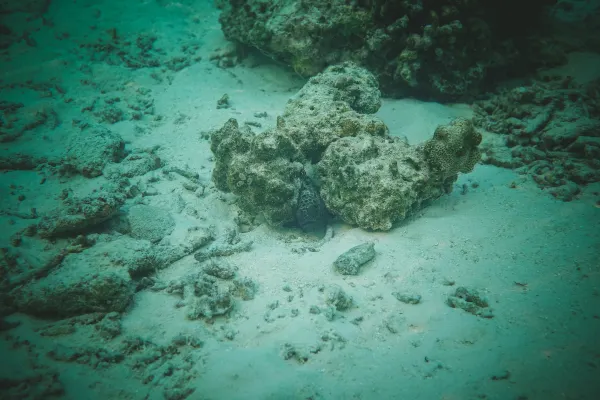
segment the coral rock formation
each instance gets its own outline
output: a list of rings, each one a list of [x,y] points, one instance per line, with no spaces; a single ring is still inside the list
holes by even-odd
[[[235,194],[239,196],[242,208],[255,213],[260,210],[269,223],[277,225],[293,222],[296,214],[297,201],[302,183],[304,171],[302,163],[292,160],[300,160],[300,154],[297,148],[288,137],[283,135],[276,131],[267,131],[259,135],[255,136],[248,132],[240,129],[236,121],[231,119],[212,137],[211,147],[216,159],[216,165],[213,174],[213,180],[217,188]]]
[[[63,205],[51,211],[41,219],[37,227],[40,237],[45,238],[52,238],[71,234],[78,233],[108,220],[117,214],[120,208],[125,202],[125,196],[115,192],[105,191],[81,198],[74,198],[68,197],[63,201]]]
[[[384,123],[368,113],[375,113],[380,105],[376,79],[365,70],[349,63],[330,67],[322,73],[310,79],[306,85],[288,104],[283,116],[278,119],[277,127],[254,136],[248,128],[240,128],[235,120],[231,120],[212,135],[211,147],[216,161],[212,179],[218,189],[237,194],[240,206],[248,212],[263,215],[268,223],[276,225],[294,223],[302,227],[323,223],[326,214],[321,199],[329,211],[347,222],[367,229],[389,230],[394,222],[401,220],[428,201],[450,191],[458,173],[471,171],[480,158],[478,146],[482,138],[474,129],[470,121],[462,119],[438,128],[433,138],[422,146],[412,147],[402,140],[390,136]]]
[[[287,63],[300,75],[309,76],[317,74],[327,66],[346,61],[354,61],[369,68],[376,73],[386,91],[441,98],[456,98],[479,92],[496,77],[545,63],[555,63],[562,60],[560,51],[556,54],[544,53],[540,41],[528,36],[539,28],[545,5],[553,4],[556,0],[532,0],[525,3],[512,0],[499,2],[443,0],[439,1],[345,0],[320,1],[316,0],[231,0],[221,2],[223,11],[219,19],[226,39],[255,48],[270,58]]]
[[[438,127],[433,137],[421,147],[412,147],[402,140],[390,137],[384,138],[364,136],[341,139],[331,145],[318,165],[321,185],[321,193],[327,207],[333,214],[341,216],[344,221],[369,229],[380,230],[389,230],[395,222],[403,219],[412,212],[420,208],[424,202],[434,199],[451,190],[459,172],[470,172],[479,160],[480,153],[477,147],[481,140],[481,136],[475,132],[471,121],[460,119],[448,125]]]

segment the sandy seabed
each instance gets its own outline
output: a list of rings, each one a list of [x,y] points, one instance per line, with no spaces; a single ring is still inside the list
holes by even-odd
[[[575,202],[560,202],[543,192],[526,176],[492,166],[478,165],[472,173],[460,176],[454,191],[388,232],[369,232],[337,222],[333,224],[334,237],[315,252],[297,250],[310,239],[297,230],[275,229],[263,224],[239,235],[253,244],[250,250],[226,257],[238,275],[252,279],[258,288],[253,300],[238,301],[228,315],[207,320],[189,320],[176,295],[149,289],[138,290],[126,311],[103,320],[46,320],[18,313],[5,318],[12,328],[0,332],[0,398],[131,399],[433,399],[597,399],[600,392],[600,212],[596,202],[600,185],[589,185]],[[274,125],[288,100],[306,81],[286,68],[254,55],[227,69],[220,63],[229,50],[218,23],[218,11],[204,1],[53,1],[44,18],[22,19],[21,28],[29,33],[2,53],[0,100],[25,104],[21,115],[44,120],[12,142],[0,143],[3,154],[27,154],[36,159],[53,159],[63,153],[70,138],[88,124],[105,126],[125,139],[127,151],[151,153],[162,161],[159,168],[133,178],[145,193],[142,203],[168,211],[176,224],[172,233],[160,240],[176,242],[178,234],[192,226],[216,226],[217,236],[237,225],[234,199],[210,186],[213,160],[205,134],[231,118],[254,123],[256,132]],[[109,178],[53,173],[40,169],[3,170],[0,179],[2,248],[13,247],[12,236],[30,222],[25,218],[33,207],[40,216],[57,206],[64,190],[83,196],[108,183]],[[429,138],[437,125],[471,114],[469,105],[445,105],[409,100],[386,99],[378,114],[392,133],[417,144]],[[376,256],[355,276],[339,276],[331,266],[337,257],[353,246],[374,241]],[[483,318],[446,305],[448,297],[460,286],[474,288],[487,298],[492,318]],[[153,282],[171,282],[199,271],[198,263],[191,254],[154,273]],[[352,308],[329,315],[322,313],[330,287],[338,287],[352,298]],[[33,238],[24,238],[18,250],[30,260],[41,259],[57,242],[43,246]],[[204,191],[191,192],[179,176],[169,178],[172,170],[193,171]],[[420,304],[404,304],[393,293],[420,295]],[[116,37],[134,43],[115,50],[105,44]],[[98,263],[105,252],[90,252],[86,263]],[[216,108],[223,94],[229,94],[230,108]],[[139,41],[152,43],[145,52]]]

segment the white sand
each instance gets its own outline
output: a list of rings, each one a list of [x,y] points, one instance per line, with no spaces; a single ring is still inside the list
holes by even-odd
[[[566,203],[554,200],[524,176],[491,166],[478,165],[473,173],[459,177],[456,190],[390,232],[371,233],[342,224],[334,225],[335,237],[318,252],[299,254],[292,251],[298,232],[273,229],[263,225],[244,236],[255,242],[252,251],[227,258],[239,268],[239,275],[253,278],[260,287],[254,300],[239,303],[228,318],[217,318],[214,324],[186,320],[183,309],[174,308],[177,299],[161,292],[141,291],[123,317],[123,332],[114,342],[126,336],[140,336],[160,345],[168,345],[174,336],[183,333],[205,341],[201,349],[189,349],[193,367],[188,387],[196,388],[190,399],[234,400],[243,399],[597,399],[600,388],[600,210],[595,205],[600,187],[588,187],[579,199]],[[226,44],[217,21],[217,11],[200,1],[145,1],[127,2],[54,0],[48,18],[55,26],[39,26],[36,49],[21,43],[10,48],[10,62],[3,55],[1,75],[4,82],[60,80],[74,103],[59,104],[28,89],[2,90],[1,98],[21,101],[27,105],[49,102],[61,112],[63,127],[52,131],[48,149],[65,145],[60,135],[71,135],[70,118],[98,92],[79,87],[82,64],[92,67],[91,79],[107,90],[128,97],[128,88],[143,86],[152,90],[157,113],[165,117],[161,123],[125,121],[109,126],[138,149],[159,145],[158,155],[169,166],[186,166],[200,173],[202,181],[209,183],[212,164],[208,141],[200,139],[200,133],[220,126],[230,118],[260,121],[266,129],[305,81],[280,66],[264,63],[251,68],[252,58],[231,69],[219,69],[209,59],[210,52]],[[162,399],[161,385],[146,385],[127,362],[96,370],[85,365],[52,361],[44,355],[54,344],[111,346],[85,331],[58,337],[42,337],[33,330],[47,322],[15,314],[7,319],[22,321],[19,327],[2,333],[0,376],[19,376],[22,369],[56,369],[65,388],[64,399]],[[115,25],[122,36],[152,30],[159,36],[157,47],[165,48],[186,41],[198,42],[201,61],[171,75],[172,84],[155,82],[147,69],[131,70],[78,58],[74,51],[77,43],[103,33]],[[447,123],[452,117],[471,114],[468,105],[451,106],[407,100],[385,99],[379,114],[394,135],[404,135],[414,144],[429,138],[438,124]],[[51,208],[61,187],[83,188],[96,185],[83,177],[63,182],[51,176],[45,186],[39,186],[38,172],[6,172],[0,176],[0,195],[9,202],[8,185],[18,181],[27,197],[23,210],[35,206],[41,211]],[[457,285],[477,288],[489,298],[495,317],[487,320],[447,306],[444,301]],[[343,277],[331,270],[334,259],[352,246],[374,240],[377,257],[357,276]],[[354,298],[355,308],[341,313],[333,322],[308,312],[311,306],[325,304],[319,287],[336,284]],[[204,198],[185,199],[197,211],[201,222],[233,227],[232,207],[213,191]],[[180,225],[195,218],[175,206],[181,190],[165,179],[153,185],[162,194],[151,201],[171,209]],[[282,358],[282,346],[287,343],[303,347],[326,344],[304,364]],[[198,270],[197,262],[189,256],[157,274],[165,282]],[[396,291],[420,294],[424,300],[418,306],[401,303],[390,294]],[[17,336],[34,344],[33,352],[9,348]],[[2,246],[17,227],[7,226],[8,217],[2,216]],[[217,110],[214,105],[227,92],[233,108]],[[345,343],[321,339],[329,331],[344,337]],[[264,320],[269,304],[278,301],[280,305],[271,312],[272,322]],[[70,37],[60,42],[54,36],[59,32],[69,32]],[[267,111],[267,119],[255,119],[253,113]],[[135,133],[135,125],[144,126],[145,134]],[[470,185],[466,194],[461,194],[462,184]],[[233,340],[226,339],[226,332],[234,332]]]

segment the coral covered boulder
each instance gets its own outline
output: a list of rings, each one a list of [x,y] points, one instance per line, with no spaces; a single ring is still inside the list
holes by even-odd
[[[388,131],[384,123],[370,114],[376,112],[380,105],[380,93],[375,79],[369,72],[351,63],[329,67],[324,73],[310,79],[303,89],[289,102],[282,117],[278,118],[277,127],[255,135],[246,127],[240,127],[236,120],[232,119],[211,135],[211,149],[215,157],[215,165],[212,176],[213,181],[218,189],[238,195],[241,208],[249,212],[263,215],[270,224],[278,225],[294,223],[307,230],[320,229],[326,214],[311,172],[307,166],[317,162],[330,144],[341,138],[359,135],[386,136]]]
[[[379,93],[375,79],[369,72],[349,62],[338,66],[331,66],[324,72],[310,79],[305,86],[288,104],[276,127],[255,135],[247,128],[240,128],[235,120],[231,120],[212,135],[211,146],[216,162],[213,172],[213,181],[218,189],[237,194],[240,206],[248,212],[263,215],[268,223],[277,225],[293,223],[304,229],[323,228],[328,212],[351,224],[374,230],[389,230],[395,222],[402,220],[427,202],[449,192],[459,173],[470,172],[481,157],[478,145],[482,139],[470,120],[459,119],[437,129],[433,138],[421,146],[411,146],[405,141],[389,135],[386,125],[372,114],[379,109]]]
[[[341,139],[329,146],[318,166],[322,197],[327,207],[333,214],[338,215],[346,222],[368,229],[377,230],[389,230],[395,222],[400,221],[427,202],[449,192],[457,178],[457,174],[470,172],[482,156],[478,148],[482,136],[475,130],[471,121],[466,119],[457,119],[446,125],[438,126],[433,137],[422,146],[411,146],[401,139],[389,137],[384,138],[364,136]]]
[[[295,218],[299,194],[305,175],[300,152],[288,137],[277,131],[268,131],[255,136],[240,129],[236,120],[231,119],[223,127],[213,134],[211,146],[216,159],[216,164],[213,173],[213,181],[216,187],[224,191],[231,192],[239,196],[241,207],[250,212],[262,214],[270,224],[277,225],[293,222]]]
[[[332,213],[341,217],[345,222],[372,230],[389,230],[395,221],[403,219],[426,200],[439,197],[447,185],[433,178],[423,154],[398,138],[383,138],[364,136],[353,138],[346,138],[338,141],[330,146],[318,166],[321,185],[321,194],[327,207]]]
[[[353,136],[364,133],[371,135],[382,136],[387,134],[387,128],[382,121],[371,115],[378,111],[381,104],[380,93],[377,81],[371,73],[351,63],[345,63],[327,68],[323,73],[310,79],[304,87],[288,102],[283,115],[278,121],[278,128],[286,133],[299,148],[307,159],[316,162],[320,159],[325,149],[336,140],[342,137]]]
[[[564,58],[561,51],[544,51],[545,42],[535,37],[541,30],[546,5],[556,4],[556,0],[531,0],[526,2],[510,0],[492,2],[476,0],[463,1],[449,0],[428,1],[366,0],[353,1],[341,0],[230,0],[221,2],[223,10],[219,20],[227,39],[256,49],[270,58],[286,63],[297,73],[304,76],[312,76],[322,71],[325,67],[346,61],[354,61],[375,71],[386,93],[441,98],[465,97],[480,92],[499,77],[530,70],[540,65],[560,62]]]

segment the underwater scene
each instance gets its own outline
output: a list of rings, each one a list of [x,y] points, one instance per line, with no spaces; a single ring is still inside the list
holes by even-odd
[[[600,400],[600,0],[0,0],[0,400]]]

